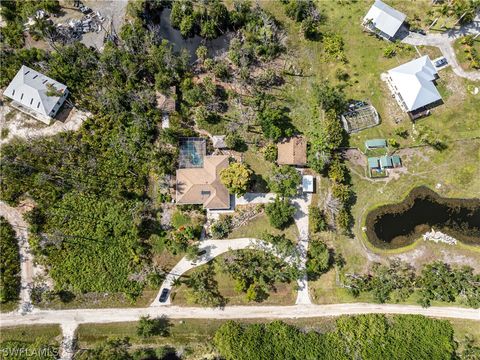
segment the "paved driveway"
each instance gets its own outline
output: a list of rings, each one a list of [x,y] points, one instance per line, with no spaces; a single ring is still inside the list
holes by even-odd
[[[470,24],[464,26],[457,30],[453,30],[441,33],[429,33],[425,35],[410,32],[408,36],[402,39],[402,42],[412,45],[422,45],[438,47],[451,66],[455,74],[461,77],[476,81],[480,81],[480,71],[470,71],[468,72],[462,69],[457,60],[453,47],[453,42],[460,37],[470,34],[478,34],[480,31],[480,16],[477,16],[475,20]]]

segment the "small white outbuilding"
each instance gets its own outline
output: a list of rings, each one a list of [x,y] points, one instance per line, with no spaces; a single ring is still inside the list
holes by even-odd
[[[314,176],[310,175],[303,175],[302,180],[302,188],[303,192],[308,193],[314,193],[315,191],[315,180]]]

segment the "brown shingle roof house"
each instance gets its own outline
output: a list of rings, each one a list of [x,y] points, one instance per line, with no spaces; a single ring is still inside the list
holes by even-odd
[[[202,168],[192,168],[178,169],[176,172],[177,183],[176,184],[176,200],[177,204],[202,204],[205,209],[226,209],[230,208],[230,195],[227,189],[220,181],[220,171],[228,167],[230,158],[226,155],[212,156],[204,156],[204,163]]]
[[[303,166],[307,164],[307,140],[300,136],[296,136],[289,138],[284,139],[279,143],[277,145],[278,154],[277,157],[277,163],[280,165],[292,165]]]

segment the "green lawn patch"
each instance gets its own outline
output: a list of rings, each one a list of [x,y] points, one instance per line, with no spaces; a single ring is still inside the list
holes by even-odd
[[[57,325],[22,325],[24,326],[6,327],[2,327],[0,331],[0,351],[5,357],[5,359],[32,359],[53,360],[58,358],[59,352],[59,345],[62,339],[61,327]],[[7,355],[17,353],[20,357],[11,356]],[[26,354],[34,354],[27,357]]]
[[[285,234],[287,238],[295,242],[297,241],[299,235],[297,227],[293,222],[290,226],[283,230],[279,230],[270,225],[269,220],[266,214],[261,214],[256,217],[244,225],[235,229],[229,234],[228,238],[232,239],[237,238],[241,238],[248,237],[261,239],[263,234],[267,233],[275,235]]]

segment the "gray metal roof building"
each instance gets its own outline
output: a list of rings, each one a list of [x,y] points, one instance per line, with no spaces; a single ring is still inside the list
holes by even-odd
[[[398,102],[404,111],[408,112],[412,112],[442,100],[442,98],[436,87],[434,82],[438,77],[436,69],[427,54],[388,71],[387,83],[394,94]]]
[[[48,125],[55,116],[67,97],[69,93],[66,86],[28,67],[23,65],[5,90],[3,95],[13,100],[11,105],[17,109],[47,124]]]
[[[376,0],[364,18],[363,24],[371,30],[376,31],[377,34],[389,40],[393,38],[399,30],[406,19],[406,15],[398,11],[379,0]]]

